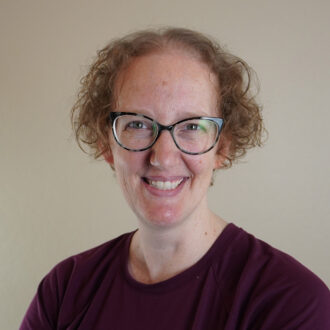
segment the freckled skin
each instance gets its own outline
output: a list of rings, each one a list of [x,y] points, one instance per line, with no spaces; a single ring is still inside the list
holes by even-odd
[[[110,133],[111,154],[107,159],[115,168],[117,177],[124,194],[130,206],[140,221],[147,225],[156,226],[171,226],[179,224],[194,217],[206,215],[208,211],[206,196],[211,179],[213,170],[221,165],[221,160],[216,153],[216,148],[202,155],[187,155],[178,150],[173,141],[169,132],[165,131],[159,137],[156,143],[151,149],[141,152],[132,152],[125,150],[118,145]],[[153,118],[162,124],[167,125],[192,116],[219,116],[217,109],[217,86],[213,77],[207,66],[183,52],[170,51],[163,53],[157,53],[137,58],[130,65],[119,77],[116,85],[117,105],[116,110],[141,113]],[[180,193],[172,197],[161,197],[151,194],[142,183],[142,178],[147,176],[173,177],[177,176],[187,178]]]

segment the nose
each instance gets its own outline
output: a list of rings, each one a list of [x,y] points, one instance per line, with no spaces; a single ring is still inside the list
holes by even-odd
[[[179,162],[180,156],[180,151],[175,144],[171,135],[169,131],[164,130],[160,134],[156,142],[151,149],[150,160],[150,164],[156,167],[163,168],[170,168],[174,166]]]

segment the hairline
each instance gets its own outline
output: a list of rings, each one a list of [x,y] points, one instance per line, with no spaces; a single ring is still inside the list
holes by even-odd
[[[160,37],[161,43],[153,48],[142,54],[135,56],[131,56],[122,66],[118,71],[113,85],[114,86],[113,103],[116,109],[119,94],[125,82],[125,76],[129,69],[132,64],[137,60],[141,58],[156,55],[164,55],[168,54],[179,55],[185,56],[201,64],[206,68],[209,73],[209,78],[214,88],[217,93],[217,110],[219,115],[221,114],[220,103],[221,105],[220,87],[220,83],[218,75],[211,67],[209,63],[203,59],[201,55],[198,50],[187,44],[181,41],[175,40],[171,40],[166,37],[161,35]]]

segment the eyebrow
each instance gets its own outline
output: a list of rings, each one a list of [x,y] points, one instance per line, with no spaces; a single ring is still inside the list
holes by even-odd
[[[215,114],[208,114],[203,111],[199,112],[194,112],[188,111],[190,112],[185,112],[181,114],[179,118],[177,118],[172,122],[177,122],[182,120],[197,117],[217,117],[217,115]],[[158,122],[160,121],[154,117],[153,114],[149,113],[149,111],[144,109],[130,110],[132,109],[126,110],[121,109],[117,109],[113,112],[126,112],[133,113],[146,116],[155,120]]]

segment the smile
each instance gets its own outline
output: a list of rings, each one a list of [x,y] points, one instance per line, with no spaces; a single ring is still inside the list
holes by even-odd
[[[146,182],[151,186],[157,189],[162,190],[171,190],[175,189],[182,183],[183,179],[182,177],[182,179],[174,181],[162,181],[145,179]]]

